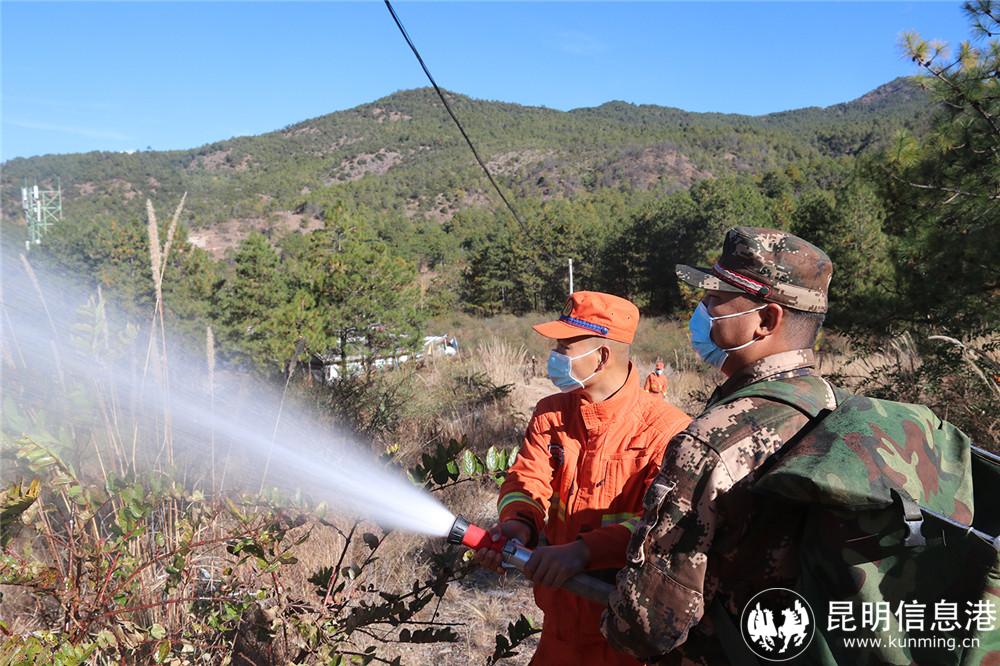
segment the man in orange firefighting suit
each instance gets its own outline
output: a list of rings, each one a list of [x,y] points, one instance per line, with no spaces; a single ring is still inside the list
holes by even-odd
[[[611,648],[598,629],[604,607],[560,589],[560,584],[580,571],[607,578],[625,564],[626,546],[641,514],[642,498],[659,469],[667,442],[687,426],[690,417],[658,396],[642,390],[638,373],[628,357],[639,319],[637,306],[620,297],[597,292],[573,293],[559,319],[534,326],[535,331],[555,341],[548,363],[548,376],[561,391],[538,402],[526,432],[525,440],[501,490],[498,501],[499,523],[490,530],[495,535],[518,539],[535,550],[523,573],[534,583],[535,601],[545,615],[540,643],[531,663],[549,666],[624,665],[635,666],[640,662]],[[485,566],[499,570],[499,555],[484,549],[476,557]]]
[[[655,370],[647,376],[644,386],[644,390],[650,393],[665,399],[666,397],[667,380],[664,374],[665,368],[663,361],[656,361]]]

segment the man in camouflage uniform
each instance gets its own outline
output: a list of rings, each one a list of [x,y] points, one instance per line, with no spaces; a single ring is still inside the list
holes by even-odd
[[[771,587],[792,587],[798,570],[796,540],[803,519],[795,509],[749,492],[752,485],[786,443],[809,423],[809,417],[786,403],[749,396],[725,402],[734,392],[759,382],[808,378],[798,390],[813,391],[812,400],[830,410],[837,406],[831,387],[817,377],[812,348],[827,308],[827,293],[832,271],[831,261],[823,251],[798,237],[776,230],[740,227],[727,232],[721,258],[710,270],[678,265],[676,274],[688,284],[707,291],[691,322],[692,342],[699,355],[729,377],[711,396],[705,411],[668,444],[661,470],[644,499],[644,519],[631,538],[626,567],[620,573],[601,627],[613,647],[641,659],[658,663],[695,664],[729,664],[720,636],[731,644],[743,607],[757,593]]]

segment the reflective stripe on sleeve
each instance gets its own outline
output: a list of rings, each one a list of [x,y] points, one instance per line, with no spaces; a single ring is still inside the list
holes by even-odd
[[[529,495],[522,492],[517,491],[508,493],[501,497],[498,503],[498,513],[502,512],[508,506],[517,502],[521,502],[529,504],[540,512],[544,514],[544,510],[541,504],[535,500]]]
[[[602,527],[618,524],[620,524],[630,531],[633,532],[641,519],[637,513],[631,512],[623,512],[625,513],[607,514],[602,515]]]

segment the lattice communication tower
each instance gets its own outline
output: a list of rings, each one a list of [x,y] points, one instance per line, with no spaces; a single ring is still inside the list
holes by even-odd
[[[37,183],[29,187],[26,179],[22,188],[22,205],[29,234],[29,239],[26,244],[28,249],[33,245],[39,245],[43,236],[52,225],[62,220],[63,215],[62,210],[61,183],[57,178],[56,189],[52,190],[41,189]]]

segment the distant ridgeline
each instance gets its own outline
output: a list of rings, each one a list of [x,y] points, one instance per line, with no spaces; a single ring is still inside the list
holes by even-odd
[[[268,218],[290,230],[306,228],[332,201],[413,220],[446,221],[460,209],[491,206],[495,197],[431,88],[397,92],[373,103],[315,118],[261,136],[239,137],[183,151],[98,152],[13,159],[3,165],[2,194],[4,221],[13,223],[20,215],[20,186],[26,177],[30,182],[61,178],[67,221],[94,215],[141,218],[147,196],[161,207],[171,206],[184,190],[188,192],[188,224],[195,230],[229,222],[233,236],[245,236],[236,226],[263,225]],[[899,78],[849,103],[756,116],[687,112],[673,108],[615,102],[566,112],[451,95],[460,118],[500,181],[517,195],[545,199],[567,197],[603,190],[670,192],[686,189],[699,180],[736,174],[760,175],[791,167],[822,182],[823,161],[847,160],[880,146],[900,127],[920,135],[929,121],[927,95],[913,79]]]

